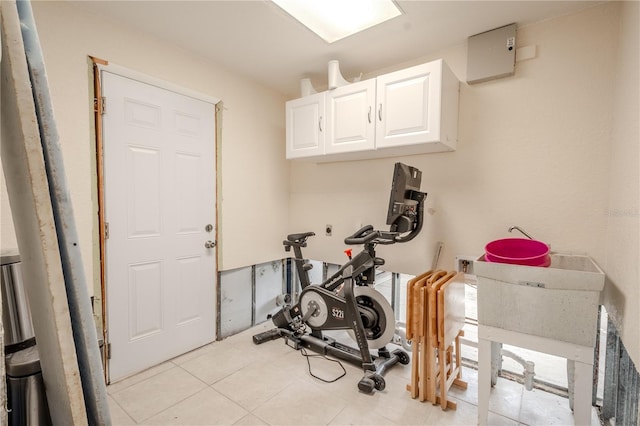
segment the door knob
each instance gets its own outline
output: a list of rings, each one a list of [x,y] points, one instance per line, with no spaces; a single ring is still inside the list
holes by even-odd
[[[210,249],[215,247],[216,246],[216,242],[214,241],[206,241],[205,244],[205,248]]]

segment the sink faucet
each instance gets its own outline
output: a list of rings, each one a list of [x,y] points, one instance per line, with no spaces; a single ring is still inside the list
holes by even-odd
[[[517,230],[529,239],[533,240],[534,238],[532,237],[522,229],[518,226],[511,226],[507,231],[511,233],[513,230]]]

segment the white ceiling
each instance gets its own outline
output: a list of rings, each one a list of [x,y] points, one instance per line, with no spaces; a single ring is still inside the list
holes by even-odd
[[[326,87],[327,64],[329,60],[339,59],[342,74],[348,79],[423,57],[443,48],[464,43],[469,36],[512,23],[517,23],[519,27],[560,15],[571,13],[602,2],[600,1],[460,1],[395,0],[405,14],[389,21],[329,45],[268,0],[198,1],[175,1],[70,1],[76,6],[122,25],[132,27],[189,50],[229,69],[261,82],[292,98],[299,96],[300,78],[310,77],[315,88],[320,90]]]

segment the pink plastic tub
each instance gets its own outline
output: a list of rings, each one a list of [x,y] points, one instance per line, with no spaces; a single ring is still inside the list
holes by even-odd
[[[549,248],[545,243],[539,241],[520,238],[512,238],[508,239],[503,239],[492,241],[485,246],[485,260],[489,262],[503,263],[542,267],[547,267],[550,265]]]

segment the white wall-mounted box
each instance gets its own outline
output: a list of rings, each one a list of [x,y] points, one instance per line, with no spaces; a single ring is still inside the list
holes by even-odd
[[[505,77],[513,75],[515,71],[515,56],[516,24],[512,24],[498,28],[472,36],[468,38],[467,71],[467,83],[474,84]]]

